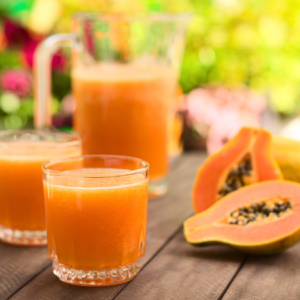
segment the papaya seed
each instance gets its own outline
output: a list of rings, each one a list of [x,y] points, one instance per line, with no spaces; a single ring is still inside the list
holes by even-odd
[[[275,203],[271,201],[267,201],[266,203],[266,207],[270,209],[274,209],[275,205]]]
[[[236,218],[237,217],[239,216],[239,212],[237,211],[233,211],[231,214],[232,216]]]
[[[218,199],[219,199],[236,190],[240,188],[241,187],[246,185],[244,179],[251,176],[251,172],[252,168],[250,156],[248,153],[242,160],[239,164],[229,171],[229,172],[223,186],[218,192]]]
[[[252,204],[251,208],[252,208],[253,211],[256,211],[258,209],[258,205],[256,204]]]
[[[286,197],[281,197],[281,201],[279,198],[273,198],[266,201],[262,201],[257,203],[248,204],[243,207],[240,207],[230,213],[230,217],[227,219],[227,223],[232,224],[236,224],[242,226],[244,226],[252,222],[258,222],[264,220],[262,219],[267,219],[271,221],[284,216],[288,212],[292,210],[292,204],[291,200]]]

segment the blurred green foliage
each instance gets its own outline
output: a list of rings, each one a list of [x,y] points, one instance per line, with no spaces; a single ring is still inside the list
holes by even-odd
[[[194,15],[189,27],[187,38],[186,49],[183,60],[180,83],[185,93],[200,85],[213,83],[234,87],[245,85],[269,97],[272,107],[281,113],[290,114],[298,112],[300,107],[300,10],[300,2],[296,0],[180,0],[173,1],[165,0],[56,0],[60,3],[60,17],[54,22],[52,30],[47,33],[70,31],[71,15],[76,11],[104,11],[141,12],[146,11],[159,12],[163,11],[174,12],[192,11]],[[2,15],[5,9],[6,14],[14,18],[20,14],[22,15],[21,22],[26,25],[26,16],[30,16],[30,12],[36,0],[12,0],[1,2]],[[54,97],[61,100],[70,89],[70,79],[68,75],[56,73],[53,78],[53,89]],[[0,69],[12,68],[20,65],[20,60],[15,50],[11,51],[0,52]]]
[[[165,0],[130,0],[108,1],[99,1],[89,2],[91,10],[97,10],[97,5],[107,3],[107,10],[127,11],[162,11],[175,12],[192,11],[194,16],[190,24],[187,39],[186,49],[183,60],[180,83],[185,93],[200,85],[212,83],[236,87],[243,84],[269,97],[274,110],[287,114],[298,112],[300,105],[300,9],[300,2],[296,0],[180,0],[173,1]],[[56,24],[57,30],[68,29],[64,27],[69,21],[63,19]],[[66,14],[68,18],[73,12],[73,8],[69,7]],[[79,1],[73,1],[73,7],[80,7]]]
[[[300,103],[300,55],[299,51],[300,43],[300,9],[300,2],[292,0],[288,1],[280,0],[246,0],[242,1],[232,0],[204,0],[200,1],[192,0],[195,16],[190,27],[184,59],[181,77],[181,83],[185,92],[189,91],[199,84],[214,83],[235,86],[244,84],[262,93],[270,96],[273,107],[277,110],[284,113],[293,113],[298,111]]]

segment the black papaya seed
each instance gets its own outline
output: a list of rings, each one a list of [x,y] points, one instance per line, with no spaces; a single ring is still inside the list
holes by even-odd
[[[258,205],[256,204],[252,204],[251,207],[254,211],[257,211],[258,207]]]

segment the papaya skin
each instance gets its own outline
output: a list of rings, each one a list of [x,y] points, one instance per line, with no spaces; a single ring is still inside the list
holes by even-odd
[[[273,136],[272,143],[272,147],[275,158],[281,170],[284,179],[294,181],[300,183],[300,159],[299,155],[300,147],[300,141],[293,140],[286,138],[278,136]]]
[[[262,255],[267,255],[279,253],[300,242],[300,184],[294,182],[281,180],[274,180],[257,183],[242,188],[227,195],[208,209],[188,219],[184,223],[184,234],[187,241],[191,244],[197,246],[204,246],[218,244],[224,244],[240,250],[247,253]],[[294,200],[293,205],[293,212],[285,217],[280,218],[261,224],[248,225],[244,226],[224,224],[221,221],[235,208],[270,197],[282,196],[283,194],[291,196]]]
[[[282,237],[277,240],[272,241],[272,243],[250,244],[242,245],[238,245],[235,243],[224,240],[218,239],[220,240],[204,241],[200,243],[196,243],[188,242],[195,246],[203,247],[213,245],[218,245],[222,244],[239,250],[245,253],[259,255],[270,255],[277,254],[297,244],[300,240],[300,229],[293,231],[289,236]]]
[[[194,183],[192,194],[192,201],[195,213],[203,211],[218,201],[218,194],[220,187],[225,181],[228,174],[234,165],[238,163],[248,154],[250,155],[253,169],[254,169],[252,182],[257,182],[267,180],[282,179],[283,177],[275,159],[272,154],[271,141],[272,137],[268,132],[262,129],[243,127],[235,137],[231,140],[219,151],[209,156],[202,166],[198,170]]]

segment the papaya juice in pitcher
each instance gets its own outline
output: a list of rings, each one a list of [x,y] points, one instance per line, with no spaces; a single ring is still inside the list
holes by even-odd
[[[75,123],[75,128],[81,135],[83,142],[83,154],[111,154],[138,157],[149,162],[150,166],[149,182],[166,178],[168,168],[167,153],[167,121],[170,103],[175,91],[176,79],[171,70],[164,66],[152,66],[130,65],[114,63],[99,63],[87,67],[83,66],[77,66],[73,69],[72,76],[73,93],[76,102]]]
[[[40,44],[35,55],[35,96],[37,100],[35,104],[35,125],[39,128],[52,125],[50,94],[51,88],[49,73],[49,62],[54,52],[67,45],[72,47],[72,66],[71,71],[73,95],[77,106],[74,116],[74,128],[83,138],[83,154],[105,154],[124,155],[136,157],[146,160],[150,165],[149,196],[159,196],[165,194],[168,188],[167,179],[167,120],[170,114],[169,108],[171,100],[174,96],[185,44],[186,29],[191,17],[191,13],[167,14],[162,13],[146,14],[101,13],[83,12],[74,15],[72,23],[72,32],[51,36]]]

